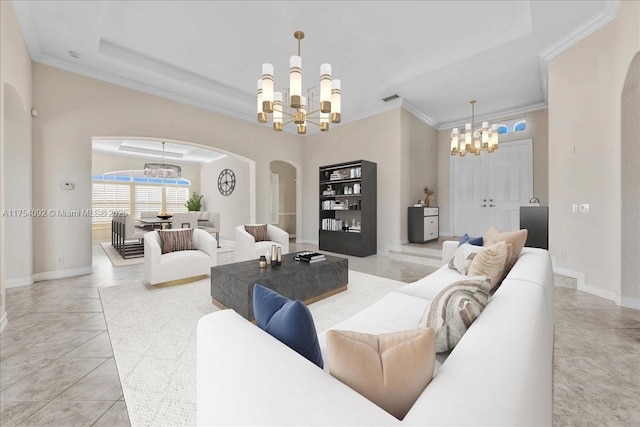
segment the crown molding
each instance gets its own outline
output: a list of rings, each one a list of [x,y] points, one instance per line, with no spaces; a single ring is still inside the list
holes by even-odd
[[[420,120],[435,129],[438,129],[438,123],[420,111],[414,106],[404,98],[400,98],[402,99],[401,104],[401,108],[410,113]]]
[[[548,101],[548,61],[588,36],[615,18],[619,10],[621,2],[620,0],[612,0],[605,3],[604,10],[596,14],[590,19],[575,28],[559,40],[546,48],[538,54],[540,59],[539,63],[544,100]]]
[[[475,120],[478,124],[484,121],[494,122],[506,120],[532,112],[548,108],[548,104],[544,101],[539,103],[531,104],[526,106],[508,109],[475,117]],[[442,123],[436,130],[447,130],[456,127],[460,127],[464,128],[464,119],[462,120],[458,120]]]

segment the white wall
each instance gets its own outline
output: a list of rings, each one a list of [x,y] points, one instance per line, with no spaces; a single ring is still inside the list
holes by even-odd
[[[250,223],[249,209],[250,205],[250,164],[230,155],[212,162],[203,164],[201,168],[201,178],[203,201],[203,211],[220,212],[220,237],[235,240],[235,226]],[[235,190],[229,195],[225,196],[219,192],[217,183],[220,172],[227,168],[233,170],[236,180]]]
[[[305,149],[305,159],[302,170],[304,179],[303,204],[303,241],[317,243],[319,226],[319,166],[358,160],[367,160],[377,163],[377,200],[378,204],[377,217],[377,237],[378,251],[383,253],[401,243],[401,217],[404,213],[401,200],[400,147],[400,109],[398,108],[347,124],[333,127],[329,132],[316,133],[300,140]]]
[[[424,186],[437,186],[437,146],[438,132],[433,128],[406,110],[401,109],[401,160],[400,171],[402,178],[401,187],[401,223],[400,227],[401,235],[401,241],[404,243],[408,242],[408,207],[425,198]],[[431,197],[431,206],[438,206],[438,193]]]
[[[6,202],[22,204],[21,208],[31,209],[32,164],[31,157],[32,143],[31,132],[32,66],[30,57],[15,15],[12,3],[4,1],[0,3],[0,158],[3,163],[0,175],[0,211],[10,207]],[[28,218],[10,222],[0,215],[0,332],[6,324],[5,288],[7,279],[26,276],[31,282],[32,222]],[[7,267],[13,266],[15,262],[20,262],[18,269],[8,273]],[[16,224],[22,235],[16,236],[11,234]],[[18,156],[7,161],[10,153]],[[17,183],[18,192],[11,191]]]
[[[549,61],[549,157],[550,251],[557,261],[557,266],[577,274],[579,288],[619,302],[621,291],[621,150],[621,96],[626,76],[633,57],[640,49],[640,25],[639,2],[621,2],[617,17],[587,37]],[[590,213],[571,213],[571,203],[590,203]]]
[[[294,166],[282,161],[273,161],[270,165],[271,172],[278,174],[279,180],[279,223],[275,225],[287,231],[291,236],[296,234],[297,185],[297,172]]]
[[[160,138],[166,141],[186,141],[256,161],[250,167],[250,182],[255,183],[255,194],[248,195],[256,204],[248,206],[252,221],[267,222],[269,213],[269,161],[277,159],[302,164],[302,148],[298,137],[284,132],[274,133],[269,127],[251,123],[96,80],[40,64],[33,64],[33,101],[40,114],[33,124],[33,206],[48,209],[88,209],[91,204],[91,142],[93,137]],[[38,236],[38,243],[34,248],[34,270],[37,280],[91,272],[91,231],[90,218],[46,218],[34,221],[34,236]],[[75,191],[62,191],[59,184],[64,181],[76,182]],[[64,256],[64,263],[58,264],[56,259]]]
[[[538,198],[542,205],[549,205],[549,169],[548,165],[549,149],[548,124],[548,108],[524,114],[527,124],[527,129],[523,131],[504,134],[499,137],[500,144],[523,139],[533,139],[533,188],[534,196]],[[452,236],[453,231],[451,220],[452,216],[450,196],[450,165],[451,157],[450,153],[451,129],[438,131],[438,141],[437,154],[438,158],[437,177],[437,195],[440,207],[440,235]],[[509,118],[498,118],[492,121],[505,121]],[[481,155],[491,155],[486,152]]]

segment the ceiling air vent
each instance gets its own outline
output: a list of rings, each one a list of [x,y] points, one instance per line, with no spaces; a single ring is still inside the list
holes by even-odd
[[[394,95],[391,95],[382,99],[385,102],[389,102],[399,98],[401,97],[397,94],[392,94]]]

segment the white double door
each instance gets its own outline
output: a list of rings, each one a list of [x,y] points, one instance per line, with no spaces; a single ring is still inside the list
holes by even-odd
[[[453,222],[455,235],[460,236],[466,233],[474,237],[481,236],[490,225],[494,225],[501,231],[514,231],[519,229],[519,208],[529,202],[533,193],[533,182],[532,139],[502,143],[494,153],[482,152],[479,157],[469,153],[465,157],[451,156],[451,179]]]

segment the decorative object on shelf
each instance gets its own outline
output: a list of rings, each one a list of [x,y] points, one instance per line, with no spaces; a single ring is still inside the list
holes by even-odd
[[[146,163],[144,167],[144,175],[149,177],[164,178],[181,178],[181,167],[176,165],[168,164],[165,163],[165,143],[163,140],[162,145],[162,163]]]
[[[259,268],[266,268],[267,266],[267,262],[266,257],[265,255],[261,255],[259,259],[258,264]]]
[[[498,148],[498,124],[494,123],[489,127],[489,122],[483,122],[481,128],[475,131],[475,106],[476,100],[470,101],[472,108],[472,118],[471,123],[465,124],[464,134],[460,134],[459,128],[453,128],[451,136],[451,147],[450,152],[452,156],[458,155],[465,156],[467,152],[479,155],[481,151],[487,151],[491,153]]]
[[[427,186],[425,186],[423,190],[425,194],[424,204],[425,208],[430,206],[430,200],[429,198],[435,194],[435,187],[433,184],[431,187]]]
[[[258,79],[257,92],[257,119],[259,123],[268,123],[268,114],[272,113],[273,129],[280,132],[286,124],[293,123],[297,125],[297,134],[306,134],[307,121],[320,127],[320,131],[329,131],[329,123],[341,123],[341,82],[337,79],[332,79],[330,64],[320,64],[320,81],[318,85],[307,89],[307,96],[302,96],[302,59],[300,55],[300,42],[305,36],[302,31],[296,31],[293,36],[298,42],[298,54],[290,57],[289,89],[283,93],[274,91],[274,66],[268,62],[262,65],[262,77]],[[284,122],[284,116],[290,117],[288,121]],[[315,89],[319,89],[319,93],[313,93]],[[317,112],[319,116],[311,116]]]
[[[234,172],[230,169],[225,169],[221,171],[221,172],[218,178],[218,188],[220,193],[225,196],[228,196],[234,191],[236,180]]]
[[[279,267],[282,263],[282,256],[281,247],[277,247],[276,252],[276,256],[277,264]]]
[[[164,220],[172,218],[173,215],[165,212],[158,214],[157,217]]]
[[[203,195],[198,194],[197,192],[193,192],[191,196],[185,205],[190,212],[193,211],[200,211],[202,208],[202,201]]]

